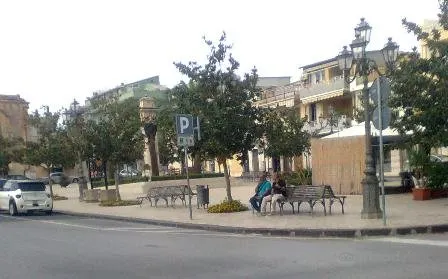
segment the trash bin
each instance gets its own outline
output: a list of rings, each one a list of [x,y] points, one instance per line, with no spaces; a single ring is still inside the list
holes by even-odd
[[[414,187],[412,177],[412,172],[406,171],[402,172],[399,173],[399,174],[401,178],[401,186],[406,189],[409,190],[413,187]]]
[[[199,207],[207,207],[208,209],[209,199],[209,190],[208,185],[196,185],[197,195],[197,207],[199,210]]]

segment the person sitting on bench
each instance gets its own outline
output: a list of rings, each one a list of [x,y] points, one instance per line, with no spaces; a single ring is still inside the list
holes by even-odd
[[[266,214],[266,207],[268,202],[271,202],[271,213],[268,215],[276,214],[276,209],[277,203],[279,199],[284,199],[286,196],[286,183],[281,174],[279,173],[274,173],[272,185],[272,190],[271,195],[268,195],[263,198],[261,205],[261,214],[264,215]]]
[[[271,184],[267,179],[267,175],[265,172],[260,178],[260,179],[259,183],[255,189],[255,196],[251,197],[249,201],[255,211],[256,210],[259,214],[260,210],[260,206],[262,201],[264,197],[270,195],[271,193]]]

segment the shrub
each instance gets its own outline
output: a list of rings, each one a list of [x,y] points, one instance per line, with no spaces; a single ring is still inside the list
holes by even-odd
[[[169,176],[152,176],[150,181],[178,180],[185,180],[187,175],[171,175]],[[120,184],[126,184],[140,182],[144,182],[148,181],[148,177],[137,176],[132,177],[124,177],[120,179]],[[205,178],[222,177],[225,175],[222,173],[211,173],[201,174],[193,173],[188,175],[190,179],[201,178]],[[101,187],[105,186],[104,183],[104,178],[94,178],[91,182],[93,188]],[[115,184],[115,180],[112,178],[108,178],[108,185],[112,186]]]
[[[207,211],[209,212],[207,213],[227,213],[244,211],[249,210],[247,206],[242,204],[239,200],[234,200],[230,202],[226,200],[225,200],[220,203],[215,205],[210,206]]]
[[[448,162],[434,162],[429,164],[428,171],[428,182],[427,186],[430,188],[434,189],[443,188],[444,184],[448,182]]]
[[[101,201],[99,205],[102,206],[106,207],[119,206],[127,206],[136,205],[140,204],[140,202],[136,200],[119,200],[121,201],[113,200],[109,200],[105,201]]]
[[[286,183],[292,185],[311,185],[312,183],[312,173],[311,169],[299,169],[301,170],[295,172],[285,173],[284,176]]]
[[[153,176],[151,177],[151,181],[155,181],[172,180],[182,180],[186,179],[186,175],[170,175],[168,176]],[[196,173],[190,173],[189,176],[190,179],[203,178],[207,178],[222,177],[225,175],[222,173],[206,173],[202,174]]]

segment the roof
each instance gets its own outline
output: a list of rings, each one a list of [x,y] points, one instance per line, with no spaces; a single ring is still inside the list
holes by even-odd
[[[337,60],[336,57],[335,57],[325,60],[317,62],[307,65],[300,67],[298,68],[301,69],[306,70],[311,68],[325,64],[336,61]]]
[[[9,101],[15,101],[20,103],[29,104],[22,98],[21,98],[19,94],[13,95],[6,95],[0,94],[0,101],[4,101],[2,100]]]
[[[290,83],[291,77],[289,76],[283,76],[279,77],[259,77],[257,82],[257,86],[262,87],[281,86],[287,85]]]

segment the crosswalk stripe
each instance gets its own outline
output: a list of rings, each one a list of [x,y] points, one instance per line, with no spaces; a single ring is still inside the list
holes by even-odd
[[[369,240],[371,241],[376,241],[387,242],[403,244],[420,245],[435,246],[444,247],[448,247],[448,241],[440,240],[432,240],[416,239],[396,238],[390,237],[386,237],[388,238],[377,238]]]

